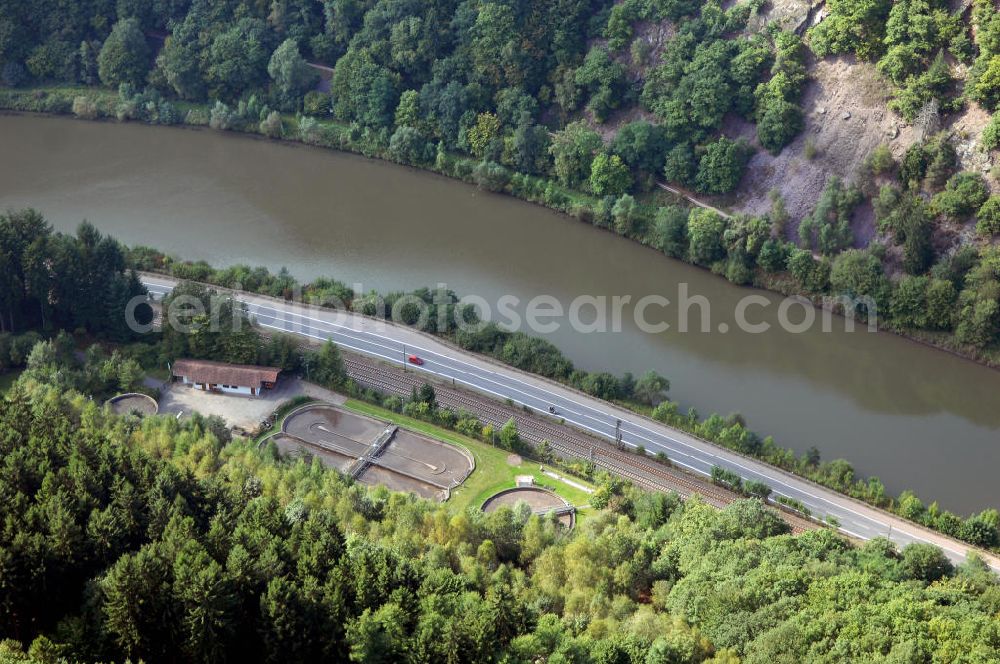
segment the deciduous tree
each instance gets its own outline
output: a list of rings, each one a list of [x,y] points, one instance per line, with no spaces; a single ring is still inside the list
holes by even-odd
[[[98,59],[98,68],[100,79],[105,85],[116,87],[124,82],[138,87],[142,86],[149,70],[150,51],[138,22],[134,19],[126,19],[116,23],[101,49]]]

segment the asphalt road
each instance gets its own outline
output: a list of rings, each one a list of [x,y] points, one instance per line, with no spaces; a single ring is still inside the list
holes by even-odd
[[[651,453],[664,452],[674,464],[701,475],[709,475],[714,465],[736,472],[745,480],[758,480],[770,485],[775,495],[799,500],[818,518],[834,517],[842,532],[862,541],[885,535],[901,546],[917,541],[938,545],[955,562],[963,561],[970,546],[916,525],[781,470],[730,451],[549,380],[517,370],[465,351],[410,328],[341,311],[327,310],[246,293],[234,293],[257,323],[265,328],[321,340],[329,339],[349,350],[407,366],[411,372],[423,372],[545,414],[551,405],[557,411],[555,417],[586,432],[614,440],[619,427],[623,442],[631,446],[643,446]],[[163,276],[142,275],[142,281],[154,298],[161,299],[178,282]],[[981,553],[992,568],[1000,573],[1000,558]],[[405,361],[410,353],[419,356],[425,363],[417,367]]]

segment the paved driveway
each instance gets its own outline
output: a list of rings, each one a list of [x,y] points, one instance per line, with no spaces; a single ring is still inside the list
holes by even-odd
[[[466,352],[450,343],[411,328],[349,312],[334,311],[243,292],[234,294],[260,326],[320,341],[330,339],[345,348],[393,363],[402,363],[408,354],[417,353],[425,363],[408,369],[473,389],[544,414],[550,408],[557,408],[559,419],[584,431],[634,447],[641,445],[651,453],[664,452],[674,464],[707,477],[715,465],[737,473],[745,480],[762,481],[772,487],[776,495],[801,501],[817,518],[835,517],[842,532],[861,540],[888,536],[901,547],[913,542],[927,542],[941,547],[952,560],[962,562],[973,547],[780,469],[693,436],[545,378],[516,370],[486,357]],[[171,291],[179,280],[164,276],[142,275],[143,284],[158,298]],[[983,550],[975,550],[993,569],[1000,572],[1000,557]]]
[[[282,403],[298,395],[306,394],[322,400],[342,402],[343,398],[329,391],[303,382],[296,378],[281,378],[275,389],[267,390],[257,396],[212,393],[203,391],[180,383],[170,383],[163,388],[160,401],[160,413],[169,413],[186,415],[196,411],[204,415],[218,415],[230,426],[238,426],[249,431],[254,429]]]

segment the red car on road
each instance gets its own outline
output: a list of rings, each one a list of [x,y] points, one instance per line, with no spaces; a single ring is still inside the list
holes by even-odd
[[[424,364],[424,360],[416,355],[408,355],[408,362],[414,365],[421,366]]]

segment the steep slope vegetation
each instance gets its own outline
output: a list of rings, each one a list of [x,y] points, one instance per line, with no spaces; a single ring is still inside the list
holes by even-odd
[[[720,512],[696,499],[682,505],[673,497],[613,485],[608,509],[571,534],[524,508],[464,512],[382,489],[365,489],[316,464],[280,462],[241,440],[224,445],[210,421],[164,417],[143,420],[109,416],[84,397],[24,383],[0,403],[0,589],[0,639],[0,657],[9,662],[102,661],[180,661],[533,662],[616,663],[824,661],[991,662],[1000,646],[1000,585],[978,560],[956,569],[934,548],[915,544],[899,554],[883,539],[856,550],[827,530],[791,537],[783,522],[755,501],[740,501]]]
[[[724,6],[714,0],[588,0],[528,1],[286,0],[274,2],[67,3],[10,2],[0,7],[0,71],[7,86],[62,81],[117,88],[118,95],[52,89],[4,90],[0,106],[169,124],[184,122],[346,148],[431,169],[547,205],[705,267],[731,280],[815,297],[853,298],[843,309],[878,314],[879,324],[989,362],[996,362],[1000,315],[1000,255],[995,247],[1000,218],[992,151],[1000,145],[1000,125],[991,115],[1000,96],[1000,19],[989,0],[953,6],[938,0],[832,0],[825,4],[749,0]],[[680,209],[692,199],[739,212],[733,219]],[[329,80],[319,86],[309,60],[323,61]],[[656,186],[661,179],[688,198],[670,197]]]

